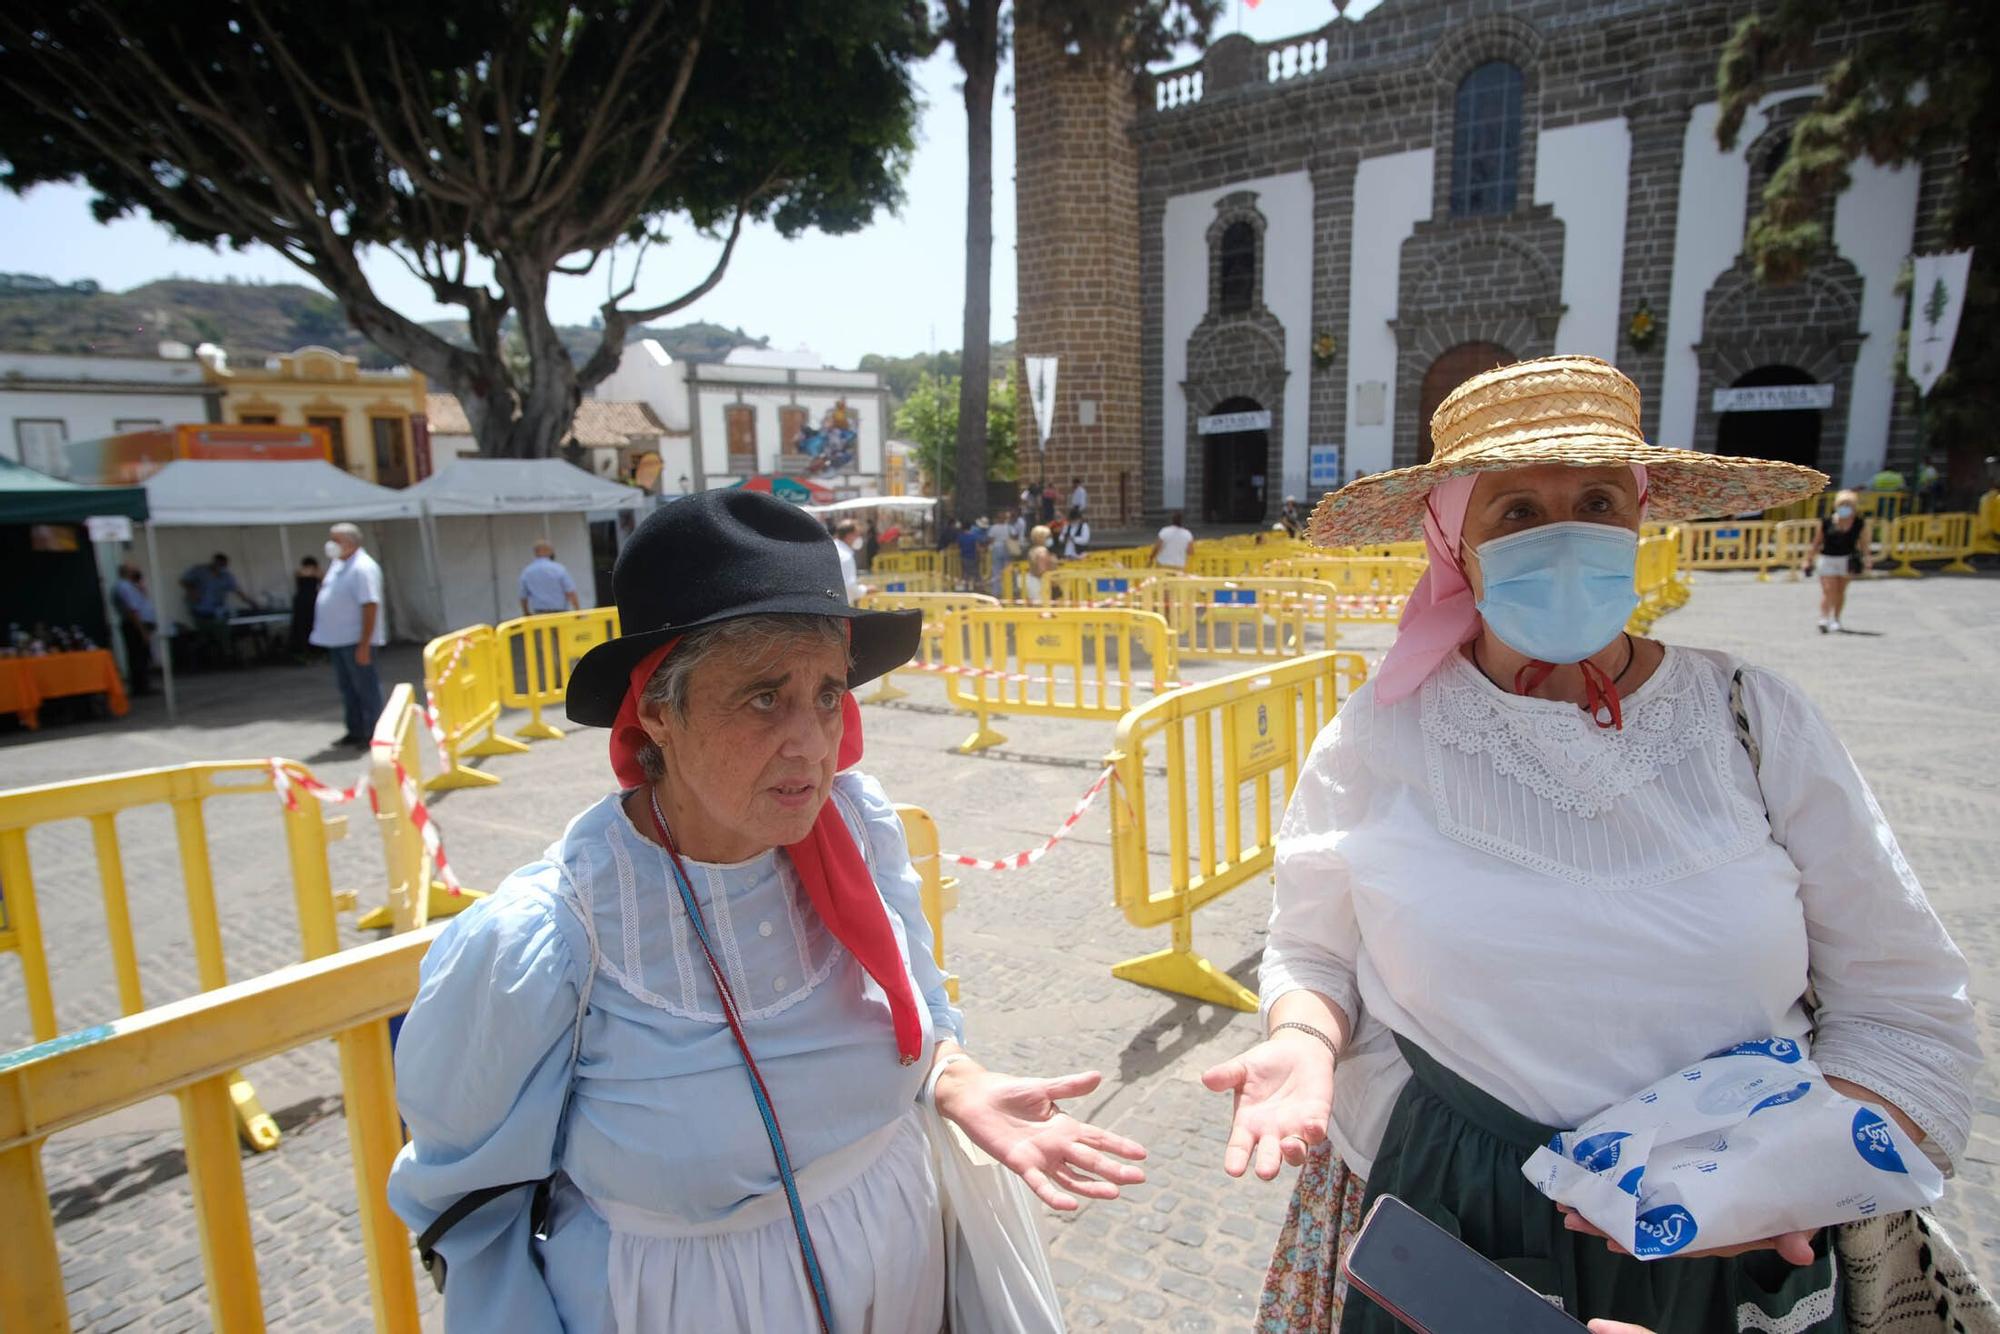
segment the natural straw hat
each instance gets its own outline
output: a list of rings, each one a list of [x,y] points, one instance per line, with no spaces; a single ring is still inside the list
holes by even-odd
[[[1647,468],[1650,519],[1670,521],[1749,513],[1820,492],[1829,479],[1817,470],[1783,462],[1716,455],[1648,444],[1640,431],[1640,392],[1619,369],[1592,356],[1559,355],[1518,362],[1473,376],[1448,394],[1431,419],[1435,455],[1429,463],[1362,477],[1321,498],[1308,523],[1311,540],[1324,546],[1350,546],[1421,539],[1425,498],[1432,487],[1454,476],[1551,464],[1584,467],[1638,464]]]

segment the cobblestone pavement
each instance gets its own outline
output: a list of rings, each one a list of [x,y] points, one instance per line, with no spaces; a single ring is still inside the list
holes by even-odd
[[[1107,816],[1101,802],[1065,845],[1026,872],[969,875],[946,942],[963,984],[971,1047],[995,1067],[1044,1073],[1100,1068],[1105,1086],[1073,1109],[1149,1145],[1149,1184],[1046,1225],[1072,1327],[1123,1331],[1248,1329],[1288,1186],[1227,1179],[1218,1168],[1227,1106],[1197,1084],[1200,1070],[1255,1040],[1256,1018],[1139,988],[1112,978],[1111,964],[1160,946],[1163,932],[1131,929],[1113,908]],[[1869,582],[1852,592],[1852,634],[1824,638],[1813,631],[1814,594],[1801,584],[1699,576],[1693,601],[1657,628],[1667,641],[1735,650],[1804,682],[1854,751],[1944,918],[1970,957],[1990,1051],[2000,988],[2000,910],[1991,891],[2000,855],[2000,695],[2000,580],[1940,577]],[[44,1155],[77,1329],[184,1330],[207,1323],[174,1105],[163,1101],[124,1112],[54,1139]],[[368,1329],[366,1291],[334,1055],[325,1043],[249,1070],[286,1134],[276,1152],[244,1158],[272,1329]],[[1033,845],[1055,826],[1097,771],[1113,726],[1016,717],[999,724],[1012,740],[984,758],[949,753],[971,721],[944,708],[940,683],[918,679],[905,702],[867,708],[868,766],[897,798],[926,805],[951,849],[992,857]],[[357,762],[318,753],[340,726],[331,682],[322,668],[200,678],[187,684],[181,726],[168,727],[158,701],[141,702],[131,718],[0,739],[0,779],[10,786],[192,759],[288,754],[343,783]],[[466,883],[488,885],[537,852],[608,783],[599,733],[484,762],[503,784],[440,797],[435,811]],[[209,818],[232,976],[245,976],[296,957],[296,935],[275,802],[246,796],[212,806]],[[86,828],[42,830],[32,842],[64,1027],[109,1019],[116,1009]],[[121,825],[149,1001],[170,999],[194,988],[170,822],[141,813]],[[1943,1210],[1989,1277],[2000,1278],[2000,1084],[1981,1074],[1974,1146]],[[1252,980],[1269,900],[1256,882],[1200,911],[1196,946],[1239,979]],[[363,813],[332,853],[336,885],[379,900],[380,850]],[[0,1049],[26,1039],[26,1019],[15,959],[0,955]],[[1379,654],[1388,628],[1368,627],[1346,645]],[[417,658],[406,649],[389,655],[389,675],[413,677]],[[1183,674],[1205,680],[1229,669],[1203,663]],[[438,1311],[420,1278],[431,1326]]]

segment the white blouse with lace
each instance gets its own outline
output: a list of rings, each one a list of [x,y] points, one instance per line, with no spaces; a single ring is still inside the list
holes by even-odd
[[[1351,1168],[1365,1177],[1407,1074],[1392,1029],[1516,1110],[1550,1126],[1571,1127],[1660,1077],[1738,1041],[1772,1035],[1807,1039],[1823,1070],[1881,1093],[1927,1132],[1926,1150],[1947,1169],[1964,1148],[1970,1120],[1969,1078],[1980,1060],[1963,959],[1931,909],[1860,773],[1819,712],[1790,681],[1746,667],[1744,702],[1763,760],[1754,771],[1730,717],[1731,657],[1671,647],[1655,674],[1623,701],[1623,730],[1601,730],[1574,704],[1508,695],[1455,654],[1414,695],[1384,707],[1364,685],[1317,739],[1279,832],[1274,911],[1262,971],[1263,1006],[1298,988],[1323,993],[1359,1022],[1338,1070],[1331,1139]],[[1817,999],[1816,1022],[1803,1001],[1809,984]]]

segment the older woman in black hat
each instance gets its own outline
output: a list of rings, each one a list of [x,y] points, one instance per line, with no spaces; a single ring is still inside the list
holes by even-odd
[[[622,552],[613,577],[624,634],[579,661],[567,689],[571,719],[609,728],[618,789],[577,816],[549,851],[451,924],[430,951],[397,1051],[399,1098],[411,1135],[390,1179],[392,1202],[449,1265],[448,1330],[937,1332],[946,1312],[946,1246],[937,1179],[918,1107],[926,1103],[1058,1210],[1142,1180],[1140,1146],[1062,1114],[1056,1101],[1090,1092],[1098,1075],[1021,1079],[984,1070],[960,1048],[961,1022],[942,985],[899,821],[879,784],[856,771],[861,730],[850,689],[909,659],[919,639],[916,613],[865,613],[847,604],[834,545],[811,516],[767,495],[718,490],[677,502],[646,520]]]

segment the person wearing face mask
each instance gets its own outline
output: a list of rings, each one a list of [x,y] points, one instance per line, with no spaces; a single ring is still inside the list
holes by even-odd
[[[327,649],[333,662],[346,730],[332,744],[337,747],[366,747],[383,706],[383,695],[374,655],[388,641],[383,602],[383,579],[380,567],[364,548],[361,530],[352,523],[337,523],[331,527],[324,549],[328,567],[316,593],[311,645]]]
[[[868,590],[858,579],[857,555],[866,541],[856,520],[843,518],[836,523],[833,532],[847,599],[855,605]]]
[[[1631,1322],[1662,1334],[1845,1330],[1827,1231],[1790,1233],[1751,1246],[1638,1262],[1536,1192],[1520,1171],[1533,1149],[1660,1079],[1734,1043],[1775,1036],[1799,1041],[1842,1093],[1880,1106],[1947,1168],[1965,1152],[1978,1048],[1963,959],[1930,908],[1866,784],[1825,719],[1793,683],[1722,653],[1663,645],[1628,633],[1640,525],[1766,508],[1817,493],[1825,477],[1795,465],[1650,446],[1641,435],[1639,391],[1612,365],[1566,355],[1500,367],[1461,384],[1435,412],[1431,462],[1358,480],[1323,500],[1308,523],[1313,542],[1340,547],[1424,538],[1430,560],[1384,663],[1315,740],[1277,837],[1274,904],[1260,978],[1267,1039],[1203,1075],[1209,1089],[1234,1095],[1224,1170],[1274,1180],[1286,1164],[1303,1167],[1263,1296],[1259,1330],[1389,1334],[1396,1322],[1340,1279],[1340,1248],[1376,1195],[1394,1192],[1578,1317]]]
[[[1868,520],[1858,514],[1858,497],[1853,490],[1842,490],[1836,495],[1833,513],[1823,519],[1806,562],[1806,574],[1818,576],[1821,590],[1819,629],[1822,634],[1841,632],[1848,585],[1854,576],[1864,571],[1872,571],[1873,553],[1870,545]]]

